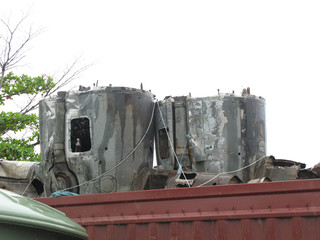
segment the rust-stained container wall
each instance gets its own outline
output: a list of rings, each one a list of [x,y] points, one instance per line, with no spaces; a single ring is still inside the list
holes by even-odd
[[[153,164],[153,142],[154,130],[153,125],[154,95],[150,92],[138,89],[119,87],[99,87],[92,90],[86,88],[81,91],[60,92],[56,98],[40,100],[40,131],[42,164],[37,170],[37,174],[44,184],[46,197],[56,190],[68,188],[78,184],[80,186],[71,190],[83,194],[90,194],[102,192],[130,191],[134,181],[147,169],[151,169]]]
[[[298,239],[320,240],[320,180],[300,180],[300,181],[260,183],[178,189],[155,190],[118,193],[113,193],[54,198],[42,198],[37,200],[63,211],[68,216],[85,227],[92,240],[112,239],[157,239],[161,240],[174,239],[193,239],[191,240],[224,239],[268,240]]]
[[[177,169],[177,164],[172,153],[170,143],[167,138],[166,133],[168,132],[171,142],[179,160],[183,166],[197,172],[204,172],[219,173],[237,170],[266,155],[265,120],[265,99],[247,93],[240,97],[232,94],[222,94],[218,96],[201,98],[185,97],[170,97],[160,102],[158,107],[155,112],[157,161],[160,169]],[[247,169],[236,173],[245,183],[253,177],[253,173]]]

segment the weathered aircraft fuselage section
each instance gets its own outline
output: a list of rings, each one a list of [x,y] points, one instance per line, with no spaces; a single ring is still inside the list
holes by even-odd
[[[151,169],[153,162],[153,142],[154,130],[153,125],[154,97],[152,93],[142,90],[118,87],[102,87],[90,90],[71,92],[60,92],[57,97],[40,101],[40,132],[42,161],[37,172],[43,182],[46,196],[60,189],[65,189],[77,185],[72,191],[82,194],[89,194],[102,192],[129,191],[133,182],[145,168]]]
[[[156,130],[155,132],[156,136],[157,160],[159,169],[177,169],[177,165],[176,156],[180,161],[182,166],[188,169],[198,172],[202,172],[221,173],[236,170],[248,165],[253,162],[266,155],[265,122],[265,99],[246,93],[239,97],[232,94],[222,94],[213,97],[195,98],[190,96],[174,97],[169,97],[159,103],[155,114]],[[246,182],[253,177],[253,173],[249,168],[245,170],[237,172],[238,176]],[[174,148],[176,157],[171,149]],[[167,134],[171,137],[169,141]]]
[[[305,169],[305,164],[266,156],[265,99],[250,94],[249,88],[244,90],[241,96],[230,94],[218,94],[217,96],[196,98],[190,96],[168,97],[161,101],[156,101],[152,93],[144,90],[121,87],[95,87],[94,89],[82,88],[78,91],[60,92],[56,96],[41,100],[39,104],[41,163],[17,163],[0,160],[0,188],[5,188],[30,197],[48,196],[60,190],[65,190],[80,194],[87,194],[168,188],[191,187],[256,182],[290,180],[320,177],[319,165],[313,169]],[[157,161],[155,167],[153,161],[154,149]],[[20,171],[13,171],[18,166]]]

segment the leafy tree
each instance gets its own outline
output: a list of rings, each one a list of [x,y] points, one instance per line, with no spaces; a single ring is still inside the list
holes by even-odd
[[[0,157],[9,160],[19,160],[40,161],[40,155],[35,152],[34,148],[39,142],[39,130],[38,118],[35,113],[17,112],[7,111],[9,112],[1,111],[0,114]],[[40,93],[45,94],[51,89],[55,87],[55,85],[52,78],[46,76],[30,77],[26,75],[16,76],[11,72],[3,78],[3,83],[0,94],[0,105],[8,104],[8,101],[12,101],[16,96],[29,95],[33,96]],[[17,134],[27,129],[31,130],[31,133],[27,134],[27,136],[22,138],[13,137],[12,133]]]
[[[41,97],[45,97],[49,96],[70,82],[78,77],[80,73],[87,69],[89,65],[84,66],[79,68],[78,65],[80,58],[75,59],[65,70],[61,75],[55,79],[46,75],[32,77],[24,74],[16,76],[12,70],[17,68],[26,55],[27,47],[32,39],[42,31],[40,30],[34,32],[30,26],[26,32],[25,30],[24,23],[29,13],[21,18],[17,23],[11,24],[10,18],[6,20],[0,19],[0,23],[4,29],[0,35],[0,105],[2,109],[0,112],[0,159],[17,160],[40,161],[40,156],[35,150],[35,146],[39,144],[39,127],[38,116],[34,113],[38,106],[38,101]],[[23,106],[20,106],[17,111],[12,110],[13,106],[19,98],[23,98]]]

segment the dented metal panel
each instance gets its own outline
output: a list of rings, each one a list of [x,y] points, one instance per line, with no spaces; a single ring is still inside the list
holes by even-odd
[[[79,184],[77,191],[81,194],[130,190],[132,183],[145,168],[152,168],[153,156],[153,127],[154,95],[148,91],[119,87],[100,87],[92,90],[76,91],[70,91],[53,98],[40,101],[40,130],[42,162],[36,173],[43,182],[50,182],[44,186],[51,190],[46,193],[47,197],[51,191],[72,187]]]
[[[134,188],[131,190],[137,190],[141,189],[148,190],[155,189],[178,188],[190,187],[218,185],[235,184],[243,183],[236,175],[226,174],[203,173],[186,171],[180,173],[176,170],[168,170],[148,169],[144,174],[140,174],[139,176],[133,184]]]
[[[210,239],[272,239],[276,240],[289,239],[309,239],[316,240],[320,238],[320,230],[319,226],[320,220],[320,179],[307,180],[280,182],[246,184],[192,188],[157,190],[102,194],[54,198],[43,198],[38,200],[66,213],[66,215],[85,227],[91,239],[97,240],[102,239]]]
[[[252,167],[251,171],[254,172],[254,178],[262,178],[266,177],[273,181],[277,181],[294,180],[298,179],[309,178],[309,179],[319,177],[309,169],[304,169],[306,165],[303,163],[282,159],[275,159],[274,156],[267,156],[263,158],[259,162]]]
[[[202,98],[184,97],[180,97],[168,98],[159,103],[160,108],[156,110],[156,147],[159,148],[161,141],[159,133],[166,125],[170,137],[173,141],[173,146],[179,160],[186,169],[191,169],[197,172],[203,172],[220,173],[237,170],[257,160],[265,155],[265,99],[251,95],[246,95],[239,97],[229,94],[222,94],[218,96]],[[165,150],[162,145],[161,150],[168,153],[165,159],[163,154],[157,156],[158,163],[160,168],[168,169],[168,164],[171,164],[171,169],[176,169],[177,165],[173,155],[171,145]],[[249,169],[237,172],[237,174],[242,180],[247,181],[253,177],[254,173]],[[165,120],[163,124],[161,114]]]

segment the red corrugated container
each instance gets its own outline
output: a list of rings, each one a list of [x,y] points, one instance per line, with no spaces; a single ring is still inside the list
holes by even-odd
[[[279,182],[231,185],[191,188],[154,190],[73,196],[54,198],[41,198],[37,200],[65,212],[67,216],[85,227],[92,240],[113,239],[156,239],[160,240],[187,239],[250,239],[255,240],[272,239],[276,240],[293,239],[320,239],[320,180],[306,180]]]

